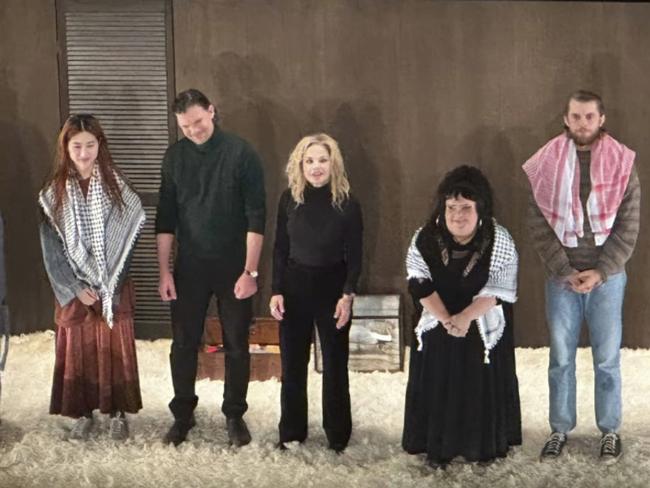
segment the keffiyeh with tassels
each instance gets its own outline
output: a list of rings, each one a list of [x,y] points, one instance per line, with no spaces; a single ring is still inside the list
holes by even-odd
[[[39,194],[39,202],[51,224],[61,240],[66,258],[77,279],[87,284],[98,293],[102,303],[102,315],[111,329],[113,322],[113,298],[125,264],[145,220],[145,213],[138,195],[116,174],[115,175],[125,204],[123,208],[112,204],[102,185],[101,173],[95,165],[90,182],[87,195],[85,199],[76,177],[69,177],[66,184],[67,198],[64,200],[59,218],[54,218],[54,190],[52,186]]]
[[[582,204],[580,200],[580,178],[591,178],[591,191],[586,203],[587,216],[597,246],[602,246],[610,234],[624,196],[635,159],[635,152],[605,133],[594,142],[591,148],[590,175],[580,175],[575,142],[565,134],[555,137],[535,153],[523,166],[530,182],[534,198],[539,208],[563,246],[574,248],[578,246],[578,239],[583,237],[584,218]]]
[[[518,255],[512,238],[506,229],[495,222],[493,243],[490,261],[488,279],[485,285],[474,298],[489,296],[511,303],[516,302]],[[506,322],[501,305],[494,306],[484,315],[477,319],[478,329],[484,344],[485,355],[484,362],[489,365],[489,353],[496,345],[503,334]],[[418,249],[416,243],[419,234],[422,229],[417,230],[408,249],[406,260],[407,279],[433,280],[430,269]],[[422,334],[436,327],[440,321],[429,311],[424,309],[415,331],[418,341],[418,350],[422,350]]]

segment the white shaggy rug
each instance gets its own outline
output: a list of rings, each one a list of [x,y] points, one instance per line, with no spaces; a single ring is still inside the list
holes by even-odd
[[[293,445],[285,452],[276,451],[280,383],[275,380],[250,383],[246,418],[255,440],[243,449],[228,448],[220,406],[223,383],[203,380],[196,385],[200,398],[196,425],[186,443],[175,449],[160,442],[172,419],[166,406],[172,393],[168,362],[169,341],[137,342],[144,408],[138,415],[130,416],[131,439],[119,445],[107,439],[105,421],[87,443],[70,442],[63,439],[72,421],[47,414],[54,352],[53,334],[47,332],[12,338],[9,358],[3,378],[0,435],[0,487],[259,487],[456,487],[479,486],[510,487],[551,487],[650,486],[650,413],[648,407],[650,392],[650,352],[646,350],[623,350],[624,399],[623,458],[615,465],[606,467],[597,460],[599,438],[593,415],[593,385],[590,350],[579,351],[579,426],[569,439],[566,455],[554,462],[538,463],[538,453],[548,432],[546,370],[548,349],[517,349],[517,362],[522,406],[524,443],[506,459],[487,467],[455,463],[442,473],[425,468],[421,457],[404,454],[400,446],[406,373],[350,374],[354,429],[349,448],[340,456],[329,451],[320,424],[320,376],[313,372],[310,377],[310,437],[304,445]]]

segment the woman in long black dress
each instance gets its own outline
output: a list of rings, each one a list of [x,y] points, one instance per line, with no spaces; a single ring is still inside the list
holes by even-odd
[[[492,188],[478,168],[461,166],[448,173],[439,186],[434,211],[427,224],[415,233],[408,251],[406,262],[409,286],[419,318],[411,354],[402,446],[409,453],[426,453],[428,463],[435,468],[443,468],[456,457],[461,456],[467,461],[485,463],[507,455],[510,446],[521,444],[521,422],[512,328],[512,303],[516,300],[517,254],[510,234],[492,218]]]

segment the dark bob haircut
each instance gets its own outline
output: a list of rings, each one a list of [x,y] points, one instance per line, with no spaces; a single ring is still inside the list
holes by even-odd
[[[462,165],[448,172],[439,185],[435,196],[433,212],[430,219],[430,225],[441,230],[444,237],[451,238],[445,222],[446,201],[450,198],[462,197],[475,202],[479,219],[479,228],[477,233],[481,242],[486,238],[491,239],[493,228],[493,199],[491,186],[483,173],[476,166]]]

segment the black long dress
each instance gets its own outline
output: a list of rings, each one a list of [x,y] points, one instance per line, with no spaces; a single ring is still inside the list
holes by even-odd
[[[411,348],[409,377],[406,394],[405,416],[402,446],[410,454],[425,453],[429,461],[446,464],[459,455],[470,461],[487,462],[507,455],[510,445],[521,445],[521,416],[515,362],[511,304],[502,302],[506,323],[504,335],[490,353],[490,364],[484,364],[484,346],[475,321],[464,339],[453,337],[440,325],[422,335],[423,348],[418,352],[415,337]],[[419,316],[423,310],[419,300],[436,290],[451,315],[462,311],[485,284],[488,277],[491,248],[487,250],[466,277],[462,276],[473,252],[473,242],[465,246],[451,245],[448,266],[443,265],[438,244],[425,227],[418,237],[416,244],[434,278],[433,282],[410,280],[409,288]]]

